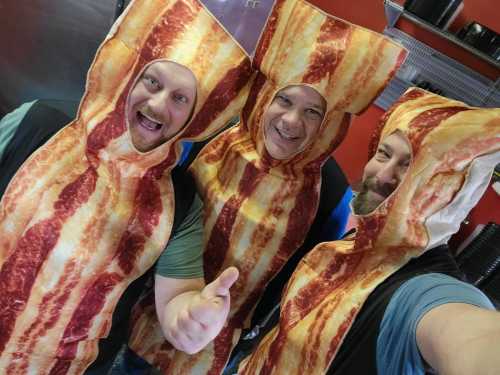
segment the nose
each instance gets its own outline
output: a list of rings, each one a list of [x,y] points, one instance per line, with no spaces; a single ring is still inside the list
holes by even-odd
[[[379,184],[388,186],[395,187],[399,184],[401,177],[399,172],[399,168],[396,162],[391,160],[387,163],[383,165],[383,166],[378,172],[376,176]]]
[[[295,109],[291,109],[287,111],[282,115],[282,119],[285,125],[289,128],[299,126],[301,119],[299,111]]]
[[[148,105],[155,115],[157,119],[167,123],[170,118],[169,97],[169,92],[165,90],[162,90],[155,93],[150,97],[148,101]]]

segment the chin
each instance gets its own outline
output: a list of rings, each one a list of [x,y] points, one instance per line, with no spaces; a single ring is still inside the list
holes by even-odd
[[[268,154],[274,159],[279,161],[286,160],[288,158],[287,155],[284,155],[280,152],[273,152],[268,150],[270,149],[267,149]]]
[[[279,161],[286,160],[290,157],[290,153],[283,152],[281,148],[273,143],[269,144],[265,141],[265,145],[267,153],[274,159]]]
[[[138,142],[133,142],[134,147],[140,152],[147,152],[148,150],[148,146],[146,146],[136,143]]]

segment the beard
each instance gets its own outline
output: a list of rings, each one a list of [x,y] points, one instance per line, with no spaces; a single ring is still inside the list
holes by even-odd
[[[375,177],[370,177],[363,181],[362,186],[359,192],[355,197],[352,202],[352,206],[354,214],[359,215],[366,215],[370,213],[374,210],[395,190],[395,186],[385,185],[379,185]],[[377,193],[376,196],[371,192]]]

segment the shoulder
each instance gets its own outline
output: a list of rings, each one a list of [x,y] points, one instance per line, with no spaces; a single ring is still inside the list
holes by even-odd
[[[489,300],[480,290],[469,284],[447,275],[438,273],[428,273],[412,277],[400,285],[392,296],[386,309],[380,326],[377,342],[377,368],[385,374],[404,374],[423,373],[424,365],[418,348],[416,335],[419,322],[430,310],[442,305],[452,303],[459,303],[488,308],[494,307]]]
[[[419,308],[424,312],[439,304],[456,302],[461,303],[468,303],[483,306],[490,306],[491,302],[479,289],[468,283],[447,275],[440,273],[429,273],[412,277],[400,286],[393,296],[388,307],[401,309],[400,302],[408,303],[415,308]]]

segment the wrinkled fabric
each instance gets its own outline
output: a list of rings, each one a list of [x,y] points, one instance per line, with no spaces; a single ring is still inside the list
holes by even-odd
[[[251,70],[248,57],[197,0],[137,0],[132,2],[114,26],[99,49],[88,74],[86,88],[76,119],[61,130],[23,164],[9,184],[0,205],[0,372],[4,374],[81,374],[96,357],[98,340],[108,334],[114,308],[126,287],[153,265],[169,239],[174,215],[174,198],[170,172],[179,158],[182,139],[196,140],[203,139],[222,127],[241,106]],[[191,119],[176,136],[149,152],[139,153],[131,143],[125,115],[129,91],[148,64],[160,60],[174,61],[189,68],[197,78],[197,100]]]
[[[370,214],[358,217],[358,232],[346,240],[324,243],[317,246],[302,260],[291,279],[282,298],[279,325],[264,338],[254,353],[240,366],[239,374],[324,374],[333,360],[364,302],[376,287],[410,260],[421,255],[436,243],[435,235],[441,236],[441,229],[445,223],[454,229],[471,209],[469,201],[462,198],[464,194],[475,192],[469,199],[476,202],[488,186],[483,183],[490,178],[494,165],[500,161],[500,109],[476,108],[412,87],[400,99],[381,119],[378,142],[398,130],[407,137],[412,149],[412,160],[403,180],[396,190]]]
[[[174,350],[164,357],[161,367],[164,374],[221,374],[243,327],[247,325],[252,312],[267,284],[300,246],[305,238],[317,212],[321,182],[321,168],[337,145],[341,142],[349,125],[351,114],[358,113],[368,106],[388,82],[406,55],[403,48],[382,36],[326,14],[305,1],[276,1],[260,40],[252,64],[258,71],[240,118],[241,122],[218,136],[203,149],[191,168],[205,204],[205,239],[204,262],[206,282],[213,281],[225,267],[233,265],[239,269],[240,277],[231,290],[231,308],[228,323],[219,336],[200,353],[190,356]],[[327,105],[325,118],[314,143],[290,159],[280,162],[271,158],[265,149],[263,141],[262,116],[279,90],[293,84],[305,84],[313,88],[325,98]]]

